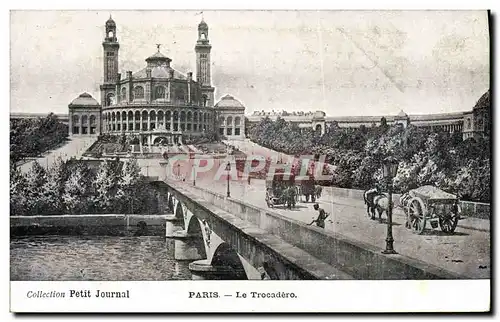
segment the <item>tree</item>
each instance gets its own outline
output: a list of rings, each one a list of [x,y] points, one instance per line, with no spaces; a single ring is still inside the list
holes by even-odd
[[[47,204],[48,200],[43,199],[45,198],[44,188],[47,182],[47,174],[45,169],[36,161],[34,161],[32,167],[28,173],[26,178],[27,180],[27,210],[30,214],[35,215],[41,214],[45,212],[45,208]]]
[[[27,180],[25,176],[15,167],[11,167],[10,170],[10,214],[19,216],[27,214]]]
[[[70,214],[81,214],[88,211],[88,207],[90,202],[90,191],[88,181],[89,181],[88,174],[88,169],[82,164],[77,164],[72,170],[67,180],[64,185],[64,191],[62,197],[64,203],[66,208]]]
[[[116,166],[116,161],[105,160],[105,161],[101,163],[97,172],[95,180],[93,186],[95,193],[93,196],[93,200],[94,206],[99,212],[103,211],[104,212],[111,210],[118,192],[119,188],[119,178],[117,174]]]

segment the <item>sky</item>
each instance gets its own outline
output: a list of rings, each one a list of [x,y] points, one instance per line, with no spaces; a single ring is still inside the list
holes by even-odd
[[[209,27],[209,39],[212,46],[212,83],[216,88],[216,101],[226,94],[231,94],[245,105],[247,115],[257,111],[324,111],[330,116],[395,115],[402,109],[409,114],[447,113],[471,110],[476,101],[489,87],[489,35],[486,11],[204,11],[203,17]],[[68,103],[85,91],[100,101],[99,86],[103,79],[102,42],[105,35],[104,24],[111,14],[117,25],[117,36],[120,44],[119,70],[123,75],[128,70],[137,71],[145,67],[145,58],[156,52],[156,44],[161,43],[161,52],[171,58],[173,67],[182,72],[195,71],[195,45],[197,38],[197,26],[201,19],[196,11],[11,11],[10,56],[11,112],[68,113]]]

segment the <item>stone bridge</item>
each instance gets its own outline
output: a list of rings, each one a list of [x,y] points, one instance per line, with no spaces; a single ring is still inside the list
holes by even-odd
[[[294,279],[453,279],[463,277],[435,266],[399,255],[389,256],[381,254],[378,249],[338,234],[327,233],[320,229],[266,210],[218,194],[199,187],[171,181],[155,181],[151,183],[159,193],[161,211],[169,214],[166,219],[166,238],[175,238],[175,259],[193,261],[189,266],[194,279],[277,279],[281,280]]]
[[[193,279],[332,279],[353,279],[350,275],[346,274],[323,262],[297,247],[285,242],[279,238],[270,234],[249,222],[243,220],[232,214],[221,209],[181,186],[176,186],[160,181],[150,183],[158,189],[161,195],[160,199],[165,211],[172,213],[167,217],[166,230],[166,238],[175,238],[175,260],[194,260],[189,266],[192,273]]]

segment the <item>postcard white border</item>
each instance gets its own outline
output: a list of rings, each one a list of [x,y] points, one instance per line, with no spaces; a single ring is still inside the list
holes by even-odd
[[[490,289],[489,280],[468,280],[466,281],[362,281],[348,282],[342,281],[294,282],[236,282],[222,281],[192,282],[188,281],[176,282],[117,282],[120,288],[129,288],[135,294],[144,295],[140,301],[123,302],[111,304],[107,301],[98,305],[100,309],[90,309],[89,303],[85,303],[85,311],[90,312],[109,312],[111,307],[118,312],[125,312],[136,306],[141,306],[143,312],[157,312],[166,307],[183,307],[190,304],[189,312],[197,312],[196,306],[198,302],[188,302],[182,295],[190,289],[203,291],[205,287],[211,288],[215,285],[223,290],[233,291],[238,287],[246,289],[256,288],[260,291],[273,288],[275,283],[279,283],[281,289],[287,289],[305,295],[310,298],[307,303],[287,302],[284,311],[293,312],[298,306],[315,305],[316,301],[323,304],[322,312],[327,308],[332,312],[341,309],[352,308],[351,312],[363,312],[363,299],[376,303],[379,311],[391,312],[409,310],[405,305],[418,302],[421,309],[440,311],[447,311],[453,307],[456,312],[470,311],[471,306],[481,311],[490,299]],[[221,9],[225,8],[244,9],[363,9],[371,10],[388,9],[493,9],[498,7],[498,1],[488,0],[464,1],[441,1],[435,0],[401,1],[390,0],[378,1],[341,1],[333,3],[322,0],[298,1],[265,1],[257,0],[250,2],[221,1],[217,0],[208,2],[197,1],[166,2],[162,1],[141,1],[141,9],[195,9],[204,8]],[[9,282],[9,265],[2,265],[4,290],[11,288],[11,308],[16,311],[39,308],[46,311],[63,312],[81,304],[77,302],[56,302],[46,301],[26,302],[22,293],[28,288],[43,288],[48,284],[66,289],[74,286],[71,282]],[[114,3],[90,0],[84,2],[50,1],[15,1],[16,9],[99,9],[134,9],[139,3],[118,1]],[[4,138],[8,137],[9,86],[9,53],[7,44],[2,52],[4,77],[2,77],[4,109],[5,117],[1,119]],[[2,35],[5,42],[9,41],[9,10],[14,8],[6,7],[3,11]],[[234,311],[251,312],[247,308],[256,304],[241,304],[232,300],[223,305]],[[259,302],[257,306],[273,312],[283,311],[281,304],[266,301]],[[8,172],[3,172],[4,183],[2,193],[4,205],[8,205]],[[209,311],[222,311],[218,305],[209,301],[204,304],[200,300],[200,305],[209,307]],[[8,214],[4,214],[5,239],[9,238]],[[4,308],[1,321],[14,319]],[[74,287],[95,287],[93,282],[82,282]],[[4,170],[8,170],[8,161],[6,157],[2,159]],[[112,282],[95,282],[102,286],[114,284]],[[8,155],[8,145],[4,144],[4,155]],[[10,255],[4,246],[4,259]],[[89,317],[82,320],[96,320]],[[24,318],[29,321],[35,318]],[[9,296],[5,290],[4,295]],[[129,320],[142,320],[134,318]]]
[[[426,281],[395,280],[391,281],[235,281],[192,281],[142,282],[29,282],[11,281],[11,312],[46,312],[147,312],[170,313],[203,312],[312,312],[318,313],[349,312],[485,312],[490,309],[490,280],[448,280]],[[128,292],[129,298],[96,298],[97,290],[108,292]],[[43,294],[48,296],[58,293],[64,297],[43,298],[35,296]],[[70,298],[71,290],[75,291]]]

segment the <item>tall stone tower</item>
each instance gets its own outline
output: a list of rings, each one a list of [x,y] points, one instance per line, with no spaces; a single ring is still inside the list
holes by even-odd
[[[202,105],[212,107],[214,106],[214,87],[211,86],[211,67],[210,58],[211,46],[209,42],[208,35],[208,26],[203,19],[198,26],[198,39],[195,47],[196,57],[196,70],[197,82],[201,84],[202,90]]]
[[[119,44],[117,40],[116,29],[116,24],[111,17],[106,21],[105,28],[106,34],[103,43],[103,59],[104,69],[103,67],[104,74],[103,83],[100,87],[101,93],[101,106],[107,106],[112,105],[116,100],[115,86],[118,80],[118,62]]]

